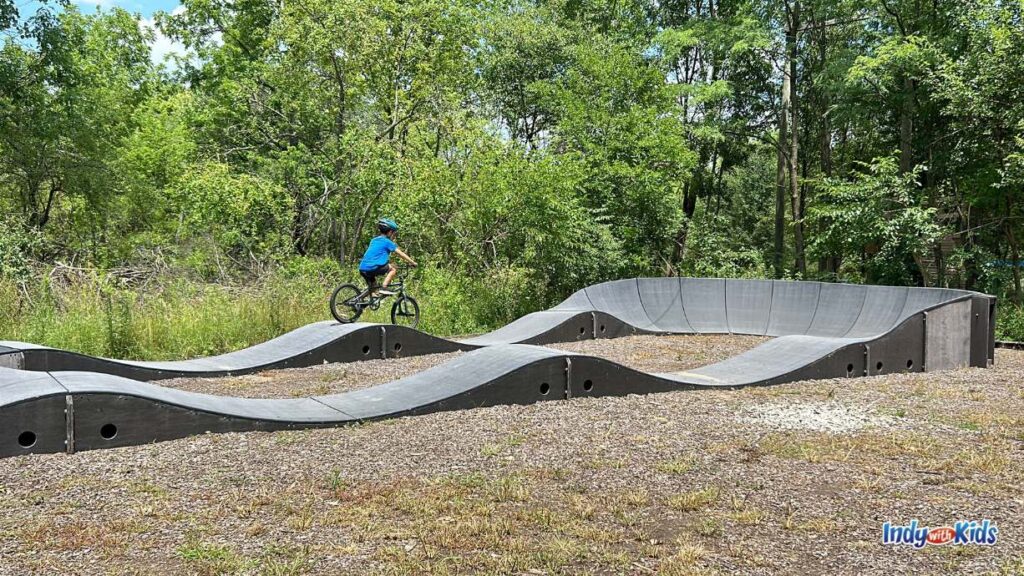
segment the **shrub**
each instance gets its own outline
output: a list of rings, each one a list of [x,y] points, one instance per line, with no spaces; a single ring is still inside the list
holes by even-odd
[[[996,330],[996,339],[1017,342],[1024,342],[1024,307],[1007,303],[1002,303],[997,307]]]

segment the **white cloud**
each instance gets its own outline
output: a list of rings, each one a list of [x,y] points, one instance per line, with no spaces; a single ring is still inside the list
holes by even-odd
[[[157,27],[154,18],[143,18],[139,20],[139,25],[141,29],[153,32],[153,39],[150,45],[150,54],[152,62],[158,65],[166,62],[170,56],[187,56],[191,52],[180,42],[168,37]],[[180,5],[171,12],[174,16],[183,13],[186,7]],[[107,1],[117,1],[115,0],[104,0]],[[168,65],[173,67],[173,63]]]
[[[152,62],[157,65],[166,63],[170,70],[176,68],[176,63],[167,59],[172,56],[177,56],[190,60],[194,63],[198,62],[198,57],[193,50],[189,49],[182,43],[167,37],[157,28],[154,18],[141,18],[138,23],[141,29],[153,32],[153,39],[150,45]],[[224,45],[221,32],[216,32],[211,35],[210,41],[217,46]],[[171,11],[171,15],[180,15],[186,11],[186,6],[179,5]],[[107,1],[120,1],[118,0],[103,0]]]

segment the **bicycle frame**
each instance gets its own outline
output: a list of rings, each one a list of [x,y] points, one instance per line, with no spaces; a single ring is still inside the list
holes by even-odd
[[[393,324],[415,328],[419,321],[419,305],[413,297],[405,292],[405,284],[407,280],[407,271],[402,270],[395,281],[387,286],[388,294],[373,293],[382,288],[376,281],[361,289],[354,283],[342,284],[335,289],[330,298],[330,310],[335,319],[344,324],[356,321],[366,309],[379,310],[381,304],[391,296],[398,296],[391,308],[391,320]],[[352,295],[343,300],[339,298],[343,292]],[[352,314],[344,313],[342,309],[352,309]]]
[[[376,306],[393,295],[382,295],[370,296],[375,291],[381,287],[375,282],[373,285],[369,286],[360,293],[352,304],[359,306],[364,309]],[[404,294],[405,274],[403,273],[396,276],[396,281],[389,285],[387,289],[395,291],[394,296],[402,297]]]

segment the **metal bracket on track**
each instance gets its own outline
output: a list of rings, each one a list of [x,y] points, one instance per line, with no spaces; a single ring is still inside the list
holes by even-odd
[[[65,414],[66,418],[66,454],[74,454],[76,449],[75,446],[75,432],[73,396],[69,394],[65,396],[66,402]]]
[[[564,398],[568,399],[572,398],[571,384],[571,380],[572,364],[571,358],[566,357],[565,360],[566,361],[565,372],[566,377],[565,381]]]
[[[923,311],[923,321],[922,325],[923,335],[922,340],[923,344],[922,357],[922,372],[928,372],[928,311]]]

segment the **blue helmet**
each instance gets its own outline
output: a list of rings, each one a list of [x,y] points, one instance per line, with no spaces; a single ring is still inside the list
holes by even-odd
[[[385,218],[381,218],[377,220],[378,230],[382,233],[386,233],[390,231],[397,232],[399,228],[396,222],[393,220]]]

